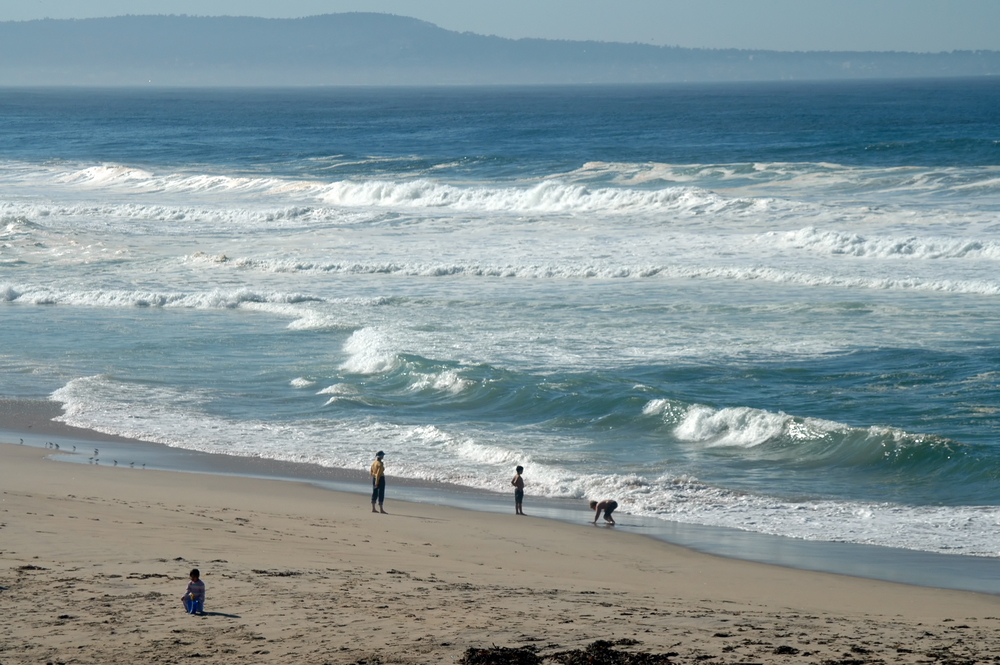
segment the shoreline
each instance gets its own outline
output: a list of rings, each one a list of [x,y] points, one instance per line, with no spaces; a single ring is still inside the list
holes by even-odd
[[[953,555],[859,544],[801,540],[719,527],[686,524],[633,515],[620,515],[615,532],[625,532],[684,547],[694,552],[805,571],[827,573],[925,587],[978,592],[1000,595],[1000,558]],[[27,447],[46,448],[51,459],[76,464],[89,464],[87,445],[101,447],[100,465],[195,474],[204,474],[305,483],[325,490],[365,495],[369,493],[367,471],[324,467],[317,465],[201,452],[74,427],[51,420],[63,412],[58,403],[42,400],[0,399],[0,443],[23,439]],[[391,476],[387,500],[461,508],[486,513],[513,513],[512,497],[464,486],[395,477]],[[526,505],[528,516],[586,527],[592,515],[581,501],[528,496]],[[59,449],[47,448],[46,442],[58,443]]]
[[[981,662],[1000,651],[1000,619],[995,595],[927,588],[787,568],[707,555],[632,533],[435,505],[388,501],[389,515],[370,514],[366,496],[277,480],[53,463],[47,450],[3,443],[0,447],[0,534],[0,659],[5,665],[44,662],[179,662],[196,656],[220,663],[315,663],[427,665],[460,661],[469,650],[514,649],[527,659],[514,661],[506,651],[487,663],[530,662],[557,665],[559,653],[584,652],[601,640],[619,653],[656,654],[660,660],[589,660],[585,662],[778,663]],[[208,588],[203,616],[185,615],[179,600],[190,568],[198,567]]]

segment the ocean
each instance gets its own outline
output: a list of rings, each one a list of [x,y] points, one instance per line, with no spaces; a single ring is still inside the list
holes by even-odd
[[[58,402],[67,424],[193,450],[364,471],[381,448],[390,480],[397,477],[509,494],[514,466],[525,466],[527,513],[533,498],[618,500],[621,514],[801,539],[995,557],[1000,548],[1000,79],[591,87],[235,89],[0,89],[0,396]]]

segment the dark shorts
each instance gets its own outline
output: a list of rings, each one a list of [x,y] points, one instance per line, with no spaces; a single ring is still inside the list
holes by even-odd
[[[522,503],[524,495],[524,489],[515,489],[514,495],[515,499],[515,503]]]

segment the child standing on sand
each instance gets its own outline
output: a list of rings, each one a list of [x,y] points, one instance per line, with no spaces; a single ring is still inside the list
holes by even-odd
[[[203,614],[203,607],[205,592],[205,585],[200,579],[200,572],[197,568],[190,571],[190,581],[185,593],[182,597],[187,614]]]
[[[523,472],[523,466],[517,466],[515,475],[510,483],[515,487],[515,509],[517,515],[524,515],[522,508],[522,504],[524,493],[524,482],[521,476]]]

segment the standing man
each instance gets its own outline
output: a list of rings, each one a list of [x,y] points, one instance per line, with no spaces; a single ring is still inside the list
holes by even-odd
[[[386,514],[382,507],[384,499],[385,487],[385,482],[384,465],[382,459],[384,456],[384,451],[380,451],[376,454],[376,458],[370,468],[370,474],[372,478],[373,488],[371,503],[372,503],[372,513],[378,512]],[[378,505],[378,510],[376,510],[376,502]]]

